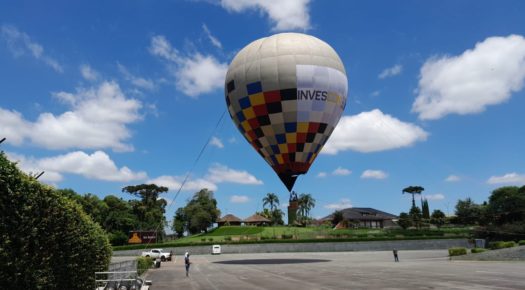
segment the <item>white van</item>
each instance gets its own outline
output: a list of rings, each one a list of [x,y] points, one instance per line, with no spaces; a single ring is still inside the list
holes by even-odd
[[[221,246],[219,245],[213,245],[212,248],[212,255],[215,254],[221,254]]]

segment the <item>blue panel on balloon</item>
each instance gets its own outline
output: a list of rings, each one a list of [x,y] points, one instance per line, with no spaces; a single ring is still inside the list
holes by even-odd
[[[297,131],[297,123],[293,122],[291,123],[285,123],[285,131],[288,133],[292,133]]]
[[[246,118],[245,117],[242,111],[240,111],[236,114],[238,119],[239,123],[245,121]]]
[[[245,109],[251,106],[249,97],[244,97],[240,99],[239,100],[239,104],[243,110],[244,109]]]
[[[261,82],[253,82],[255,83],[248,84],[247,87],[248,94],[250,95],[262,92],[262,87]]]
[[[284,134],[276,134],[275,138],[276,138],[278,144],[282,144],[286,143],[286,139]]]

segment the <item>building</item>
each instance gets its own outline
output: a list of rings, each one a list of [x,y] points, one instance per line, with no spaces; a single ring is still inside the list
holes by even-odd
[[[249,217],[244,220],[244,224],[248,226],[253,225],[257,226],[266,225],[270,224],[271,221],[268,219],[264,217],[257,214],[255,214]]]
[[[397,221],[398,217],[392,214],[381,211],[371,208],[349,208],[340,210],[343,214],[343,222],[337,225],[339,228],[343,227],[364,228],[387,228],[398,227],[395,221]],[[331,221],[333,218],[333,214],[332,214],[321,219],[321,221]]]
[[[239,218],[232,214],[228,214],[217,220],[218,227],[227,225],[234,226],[239,226],[241,225],[243,221]]]

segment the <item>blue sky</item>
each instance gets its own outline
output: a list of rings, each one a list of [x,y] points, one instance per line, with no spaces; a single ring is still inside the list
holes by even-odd
[[[206,187],[214,190],[221,212],[246,217],[263,208],[261,200],[269,191],[278,194],[285,211],[289,194],[273,171],[242,137],[227,114],[220,120],[226,109],[223,92],[225,70],[237,51],[252,41],[277,33],[291,31],[307,33],[326,41],[337,51],[346,68],[349,85],[348,102],[338,127],[306,175],[299,177],[294,189],[299,193],[310,193],[317,201],[312,216],[321,217],[345,207],[372,207],[396,214],[409,209],[411,197],[401,194],[402,187],[421,185],[431,207],[451,214],[458,199],[470,197],[479,202],[486,200],[492,190],[500,186],[525,184],[525,113],[525,37],[525,2],[519,1],[172,1],[52,1],[2,1],[0,5],[0,137],[8,138],[0,147],[27,172],[47,171],[40,179],[59,188],[71,188],[80,193],[93,193],[101,197],[112,194],[128,198],[120,189],[127,185],[154,182],[168,186],[171,191],[163,196],[171,203],[184,177],[191,171],[190,179],[179,196],[168,208],[167,219],[199,188]],[[194,164],[201,148],[211,136],[211,141],[198,162]]]

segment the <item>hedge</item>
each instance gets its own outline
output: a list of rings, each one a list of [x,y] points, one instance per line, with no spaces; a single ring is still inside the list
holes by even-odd
[[[153,266],[153,259],[150,257],[138,257],[137,260],[137,269],[138,275],[141,275]]]
[[[472,248],[471,251],[472,254],[479,253],[481,253],[487,251],[487,249],[483,248]]]
[[[449,256],[453,256],[466,255],[467,253],[467,249],[463,247],[458,247],[454,248],[449,248],[448,251],[449,252]]]
[[[518,245],[523,246],[521,245],[525,245],[525,240],[520,240],[518,243]]]
[[[490,243],[490,249],[497,249],[510,248],[516,246],[516,243],[513,241],[507,241],[509,242],[501,241],[496,241],[498,242],[494,242]]]
[[[81,208],[77,203],[59,194],[51,187],[40,183],[33,178],[23,173],[0,152],[0,289],[91,289],[95,287],[94,272],[107,270],[111,255],[111,247],[106,234]]]

